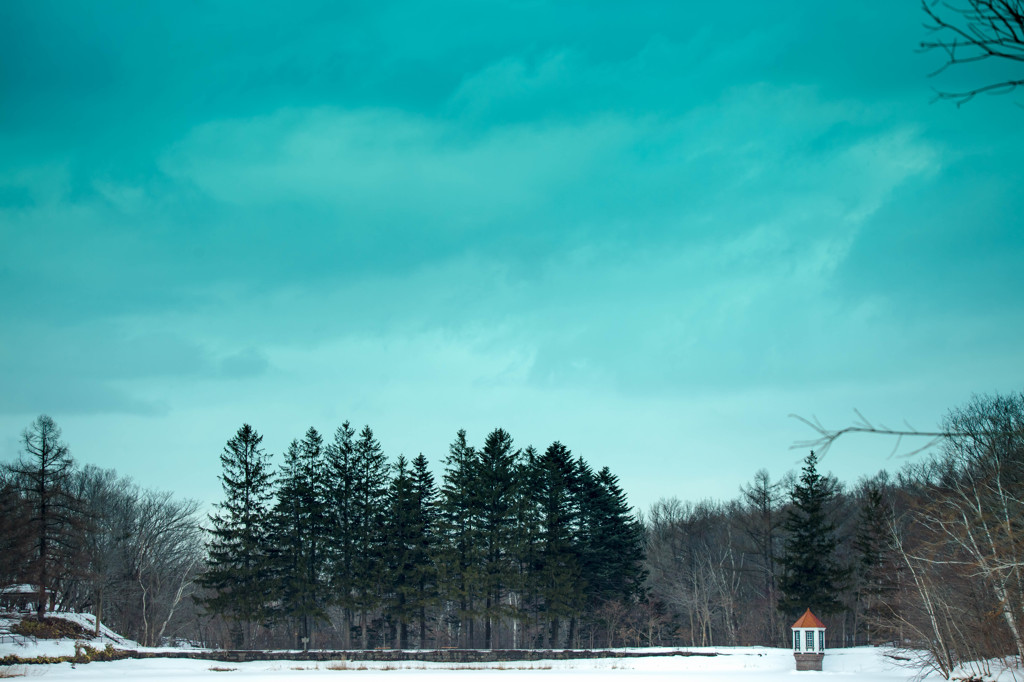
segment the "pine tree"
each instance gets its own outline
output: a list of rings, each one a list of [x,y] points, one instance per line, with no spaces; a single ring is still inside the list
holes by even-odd
[[[327,541],[330,529],[326,496],[325,464],[322,438],[312,426],[301,441],[293,441],[286,452],[284,465],[280,475],[274,519],[276,581],[281,599],[281,614],[295,625],[299,639],[296,645],[308,647],[317,623],[328,619],[324,608],[327,602]]]
[[[523,451],[516,473],[518,484],[517,507],[514,515],[517,520],[514,533],[512,554],[515,562],[517,574],[511,587],[514,591],[514,617],[513,648],[522,645],[518,630],[519,623],[531,626],[540,622],[541,599],[542,515],[538,500],[542,474],[538,465],[540,455],[533,446],[528,446]]]
[[[419,626],[419,647],[426,647],[427,611],[437,603],[437,569],[436,565],[437,543],[437,490],[426,459],[421,453],[412,462],[412,481],[413,493],[418,512],[418,531],[417,544],[414,550],[412,563],[415,588],[412,597]]]
[[[418,470],[410,469],[405,456],[399,456],[389,491],[389,516],[387,528],[387,571],[390,594],[388,612],[395,622],[397,647],[403,649],[408,647],[408,625],[419,616],[421,625],[420,638],[423,639],[428,575],[431,558],[429,554],[428,520],[429,491],[422,487],[433,482],[422,478],[426,470],[426,459],[421,456],[415,460],[421,464]]]
[[[646,584],[648,573],[646,566],[645,530],[641,522],[635,515],[616,477],[607,466],[597,473],[598,494],[591,500],[591,509],[587,516],[588,536],[587,552],[590,557],[590,565],[597,568],[588,578],[590,586],[590,612],[610,614],[625,611],[646,600]],[[614,646],[615,627],[609,627],[607,633],[607,646]]]
[[[475,613],[476,579],[479,549],[475,539],[477,531],[476,518],[473,511],[477,504],[475,481],[479,458],[477,451],[467,443],[465,429],[460,429],[450,447],[443,479],[438,514],[438,535],[439,539],[438,566],[441,591],[454,607],[450,623],[456,627],[459,647],[473,646],[473,618]]]
[[[861,623],[869,642],[891,640],[894,634],[890,625],[898,611],[896,596],[901,565],[894,555],[888,540],[887,509],[881,486],[877,481],[868,484],[865,490],[853,544],[856,557],[854,576],[856,583],[855,595],[858,604]]]
[[[535,492],[541,521],[539,576],[540,594],[544,616],[548,624],[549,647],[558,647],[560,642],[560,627],[563,619],[576,617],[582,606],[583,592],[580,546],[577,540],[580,517],[579,498],[574,492],[581,487],[577,479],[577,468],[569,450],[558,441],[547,447],[545,452],[537,461],[537,486]]]
[[[513,450],[513,440],[507,432],[499,428],[488,434],[480,454],[473,483],[475,491],[472,512],[476,518],[477,540],[480,552],[480,591],[483,597],[484,648],[491,648],[495,622],[511,611],[504,603],[503,595],[515,579],[515,567],[511,551],[515,520],[513,513],[516,507],[517,483],[516,475],[518,452]]]
[[[778,603],[779,610],[794,617],[807,607],[821,615],[837,614],[845,608],[837,596],[843,588],[848,572],[836,562],[836,552],[838,542],[829,508],[837,494],[837,484],[830,478],[817,474],[817,457],[813,451],[806,458],[799,482],[791,493],[791,505],[783,527],[788,535],[784,544],[784,553],[781,560],[783,570],[779,585],[783,594]]]
[[[215,592],[203,602],[207,609],[238,623],[240,627],[236,635],[236,646],[248,646],[251,641],[253,625],[266,618],[266,606],[270,597],[268,554],[272,492],[272,473],[268,456],[260,446],[263,437],[248,424],[244,424],[226,444],[220,456],[223,469],[220,477],[225,500],[216,506],[216,513],[211,515],[208,568],[198,581],[201,585]]]
[[[608,467],[602,467],[589,487],[592,492],[583,500],[586,543],[584,549],[586,559],[584,576],[591,609],[596,610],[609,601],[620,600],[627,603],[643,597],[643,587],[646,577],[643,527],[635,517],[617,478]]]
[[[354,444],[353,457],[354,477],[352,515],[353,540],[352,549],[353,553],[352,568],[353,605],[360,616],[361,648],[367,648],[369,643],[369,620],[373,612],[382,606],[384,586],[381,579],[385,568],[385,528],[389,474],[385,455],[371,428],[367,425],[363,428]]]
[[[356,558],[355,544],[356,540],[356,475],[354,457],[354,431],[347,420],[336,430],[333,442],[327,445],[326,450],[329,482],[327,500],[331,542],[329,564],[330,578],[333,600],[341,609],[341,624],[342,644],[345,649],[351,648],[353,612],[355,607],[354,594],[353,569]]]

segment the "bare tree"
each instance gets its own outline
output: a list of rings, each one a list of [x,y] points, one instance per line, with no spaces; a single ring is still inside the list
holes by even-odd
[[[713,646],[718,636],[730,644],[738,643],[740,614],[742,608],[745,567],[743,554],[737,550],[729,519],[730,509],[709,501],[693,504],[670,498],[653,504],[648,516],[647,553],[648,583],[651,595],[673,613],[688,636],[691,646]]]
[[[31,556],[32,546],[29,524],[30,513],[20,489],[13,477],[6,469],[0,467],[0,584],[6,584],[21,579],[26,573],[26,568]]]
[[[126,509],[133,506],[139,494],[137,487],[128,478],[119,478],[114,470],[98,468],[92,465],[87,465],[74,476],[75,493],[82,499],[92,529],[86,534],[84,549],[88,557],[88,569],[84,576],[85,587],[79,609],[90,608],[94,614],[94,635],[100,637],[106,597],[120,587],[118,583],[124,571],[121,565],[122,547],[130,538],[130,531],[117,521],[125,516]]]
[[[756,472],[752,484],[741,487],[739,505],[733,514],[740,529],[740,547],[751,559],[748,569],[753,576],[751,601],[756,607],[747,615],[757,622],[755,639],[760,645],[778,645],[779,635],[782,630],[776,605],[778,597],[776,558],[781,550],[784,495],[783,491],[792,487],[792,482],[771,482],[769,472],[764,468]]]
[[[186,598],[191,596],[204,552],[203,540],[196,515],[198,506],[196,502],[174,500],[169,493],[146,492],[139,501],[136,529],[130,544],[132,573],[138,585],[138,595],[141,620],[141,640],[144,645],[156,646],[164,639],[178,609]]]
[[[922,521],[936,533],[953,545],[957,553],[966,556],[972,571],[988,585],[995,599],[997,611],[1012,635],[1019,660],[1024,663],[1024,645],[1021,606],[1024,593],[1024,443],[1024,395],[976,398],[965,407],[955,411],[947,418],[948,430],[969,435],[950,438],[945,444],[942,462],[947,468],[943,479],[950,491]]]
[[[955,66],[987,61],[1010,62],[1024,65],[1024,0],[960,0],[953,2],[935,0],[923,0],[922,7],[928,18],[927,27],[932,37],[921,42],[922,51],[939,51],[945,56],[945,63],[931,75],[935,76]],[[960,105],[983,93],[1007,93],[1024,84],[1024,78],[1007,77],[1001,74],[978,86],[956,91],[938,91],[937,98],[954,100]]]

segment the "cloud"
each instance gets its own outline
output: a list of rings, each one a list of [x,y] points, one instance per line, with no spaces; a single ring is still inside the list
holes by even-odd
[[[265,354],[256,348],[248,348],[222,358],[219,363],[221,376],[228,378],[246,378],[259,376],[265,373],[269,367],[269,363]]]
[[[152,415],[166,413],[171,407],[160,393],[151,390],[152,386],[191,381],[231,381],[256,377],[266,372],[269,366],[264,353],[253,347],[222,353],[205,343],[192,328],[185,337],[180,331],[164,331],[160,324],[134,324],[127,318],[114,323],[97,320],[81,325],[62,324],[60,320],[52,320],[47,324],[26,322],[20,327],[5,330],[0,337],[0,379],[7,388],[0,404],[0,411],[12,414],[53,411],[72,413],[115,413]]]

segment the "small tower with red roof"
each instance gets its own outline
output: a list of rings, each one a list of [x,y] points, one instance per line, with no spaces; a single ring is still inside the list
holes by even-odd
[[[809,609],[791,627],[793,634],[793,647],[797,671],[821,671],[825,647],[825,625]]]

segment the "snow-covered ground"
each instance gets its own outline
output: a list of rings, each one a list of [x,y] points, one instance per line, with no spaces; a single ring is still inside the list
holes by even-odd
[[[39,656],[64,656],[75,655],[75,639],[35,639],[16,636],[4,635],[21,618],[0,614],[0,657],[14,655],[24,658]],[[120,636],[100,623],[100,637],[78,640],[82,643],[101,650],[108,644],[120,649],[139,649],[138,643]],[[95,620],[91,614],[61,612],[49,614],[78,624],[91,634],[95,629]]]
[[[232,663],[185,659],[156,659],[97,662],[81,665],[63,664],[20,666],[28,677],[52,680],[143,680],[154,682],[226,676],[230,680],[246,682],[332,678],[342,675],[392,680],[409,679],[418,682],[449,682],[453,671],[461,680],[492,679],[504,682],[570,682],[574,681],[615,682],[638,680],[665,682],[683,679],[689,682],[725,682],[735,680],[756,680],[760,682],[796,682],[803,679],[837,679],[877,682],[913,680],[919,672],[892,658],[890,650],[873,648],[839,649],[826,653],[823,672],[795,672],[792,652],[782,649],[754,648],[719,648],[715,657],[660,656],[643,658],[516,662],[477,664],[452,664],[413,662],[361,662],[357,660],[330,662],[287,661]]]
[[[69,663],[14,666],[13,670],[0,667],[0,673],[23,673],[27,678],[53,680],[137,680],[151,682],[217,678],[245,682],[334,678],[344,675],[383,680],[418,682],[450,682],[453,673],[461,680],[489,679],[498,682],[679,682],[728,682],[732,681],[783,682],[832,679],[862,682],[905,682],[942,679],[935,674],[922,676],[922,670],[906,659],[907,653],[885,648],[834,649],[826,653],[822,672],[796,672],[791,650],[754,647],[687,649],[694,652],[715,652],[716,656],[672,656],[672,649],[645,651],[667,654],[647,657],[460,664],[417,662],[386,662],[360,661],[356,652],[352,659],[329,662],[273,661],[234,663],[178,658],[127,660],[73,665]],[[0,658],[11,654],[22,657],[74,655],[75,640],[6,640],[0,642]],[[118,648],[145,650],[134,643],[105,630],[102,637],[82,642],[100,650],[109,643]],[[53,614],[74,620],[90,630],[94,627],[90,615]],[[998,666],[993,666],[993,679],[1002,682],[1024,678],[1009,671],[998,672]],[[1,630],[11,622],[0,622]]]

